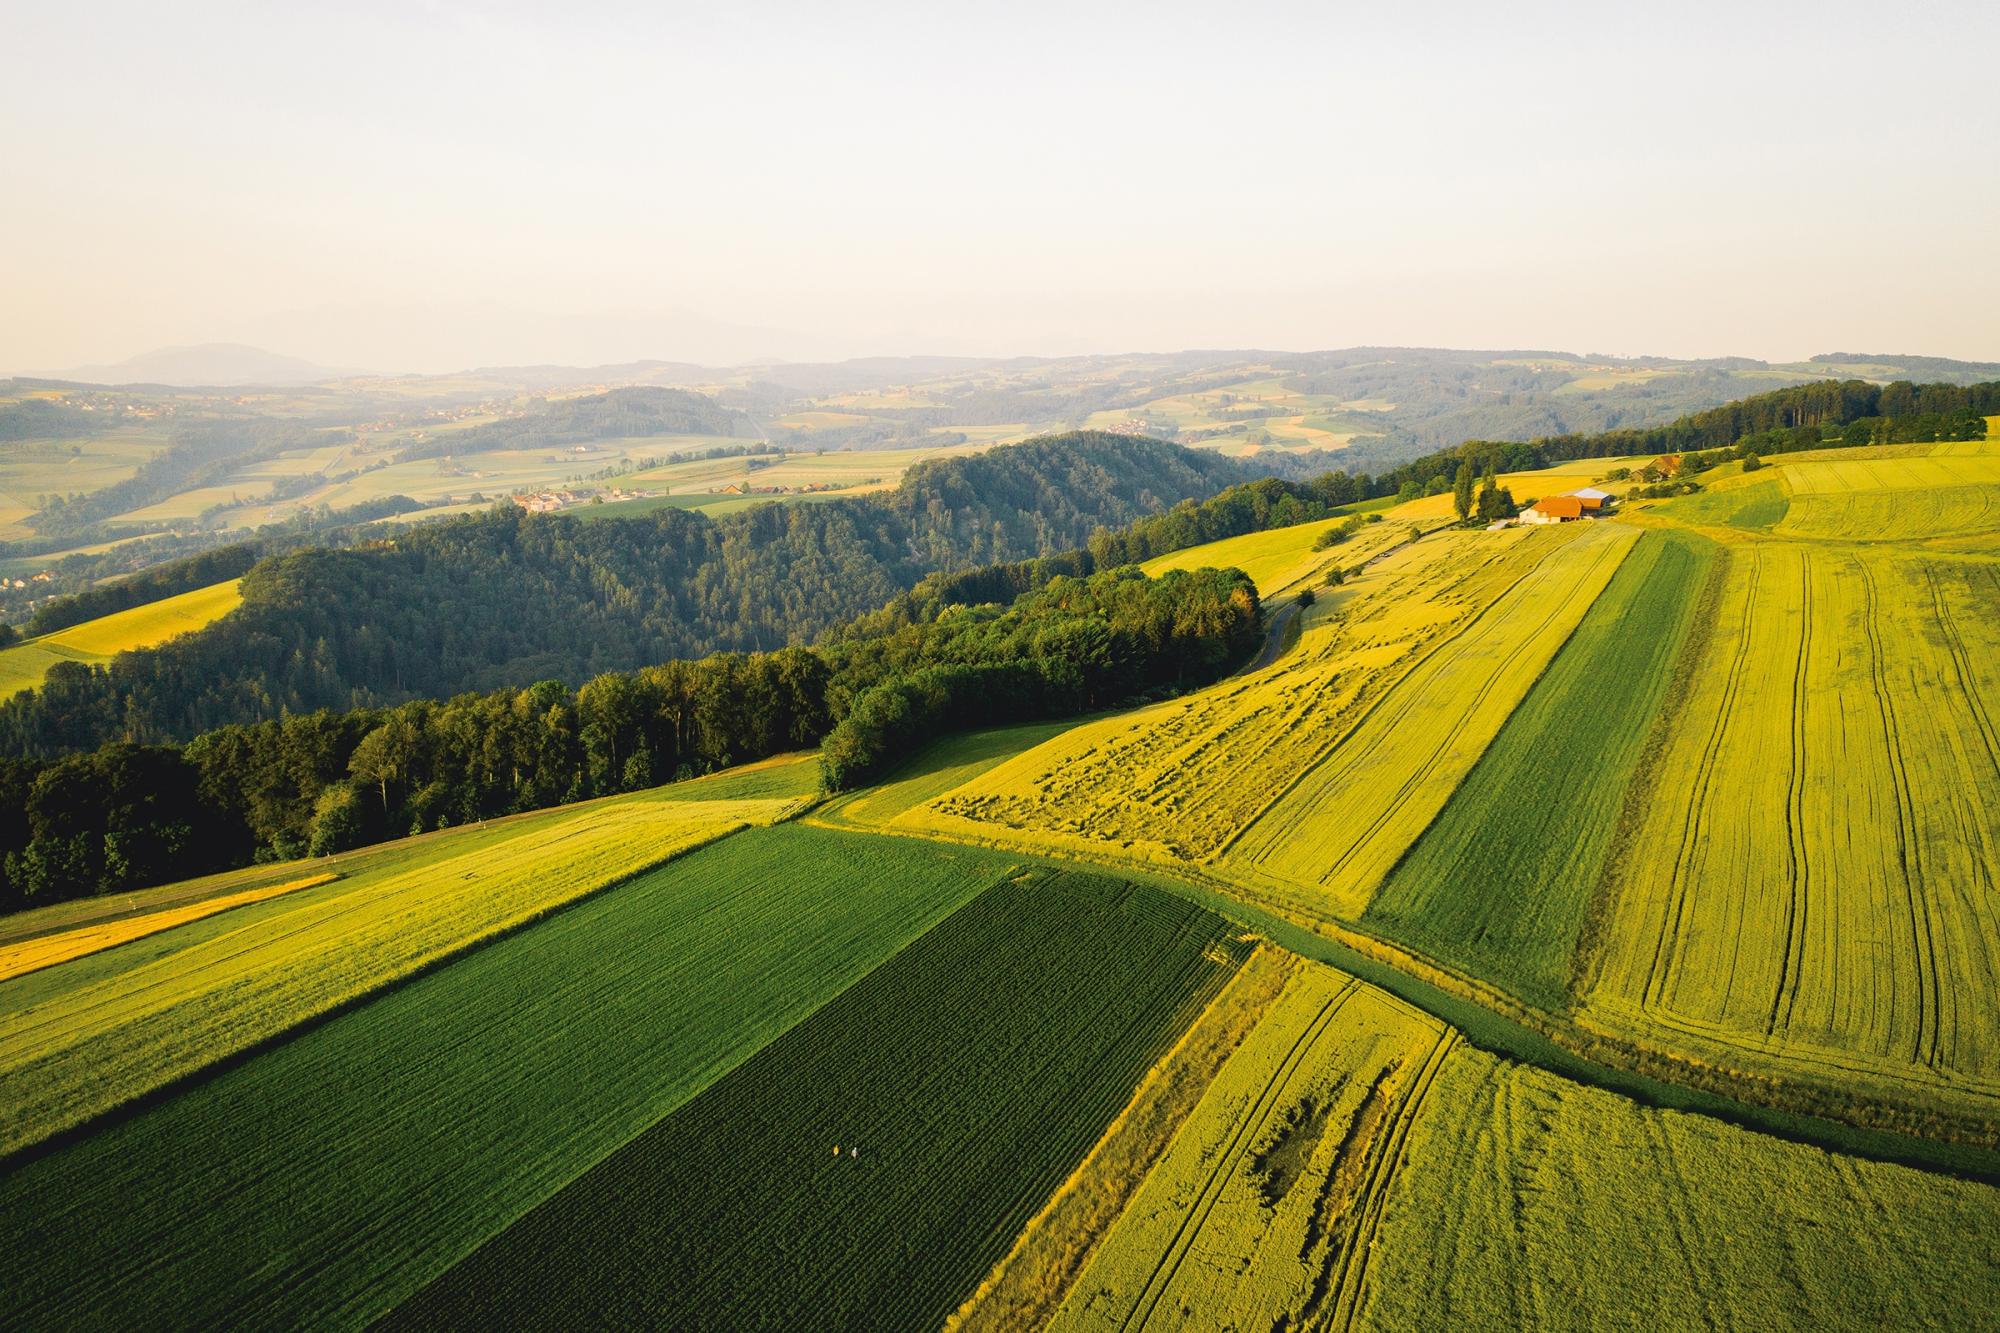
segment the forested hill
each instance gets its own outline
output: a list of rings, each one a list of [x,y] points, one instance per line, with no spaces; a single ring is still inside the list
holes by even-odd
[[[123,655],[107,669],[58,664],[41,690],[0,704],[0,753],[46,755],[121,739],[156,741],[322,707],[345,709],[558,678],[573,685],[601,672],[725,650],[777,649],[882,605],[930,572],[1036,557],[1081,547],[1099,526],[1119,526],[1244,479],[1244,469],[1227,458],[1153,440],[1084,431],[918,466],[892,492],[818,504],[765,505],[717,519],[669,508],[636,518],[588,520],[504,509],[416,528],[387,542],[347,550],[305,549],[266,559],[245,576],[243,606],[221,622],[156,649]]]
[[[402,460],[508,449],[528,449],[620,438],[686,434],[693,435],[757,437],[759,431],[747,416],[698,393],[665,387],[639,386],[615,389],[604,393],[551,401],[543,410],[461,430],[441,432],[411,444],[398,455]]]

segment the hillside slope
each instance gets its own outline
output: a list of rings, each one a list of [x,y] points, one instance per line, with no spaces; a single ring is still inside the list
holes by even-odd
[[[358,707],[561,678],[576,684],[597,673],[719,651],[775,649],[880,606],[932,571],[1041,556],[1081,546],[1097,526],[1119,525],[1242,479],[1237,463],[1158,441],[1083,432],[914,467],[895,491],[812,506],[766,506],[716,519],[678,509],[591,523],[507,508],[428,526],[362,549],[297,551],[263,561],[243,580],[243,606],[227,621],[155,651],[122,656],[106,671],[55,666],[42,690],[0,708],[0,751],[37,754],[93,746],[105,740],[182,738],[207,728],[326,707]]]

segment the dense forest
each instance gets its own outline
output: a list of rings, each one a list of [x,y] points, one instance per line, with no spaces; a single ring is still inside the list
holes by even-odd
[[[113,743],[91,753],[50,760],[0,760],[0,908],[11,909],[180,878],[262,860],[321,854],[392,837],[649,786],[821,741],[824,784],[834,791],[876,775],[944,731],[994,721],[1070,715],[1146,694],[1207,684],[1255,649],[1262,625],[1255,588],[1236,571],[1177,572],[1153,581],[1128,568],[1077,578],[1059,573],[1009,606],[951,604],[924,618],[891,617],[874,632],[842,633],[825,647],[713,656],[599,676],[574,691],[555,681],[385,709],[320,711],[207,732],[184,746]]]
[[[311,711],[379,706],[550,679],[577,682],[605,672],[721,651],[766,651],[805,642],[837,623],[880,607],[930,573],[1074,551],[1099,528],[1119,526],[1243,479],[1244,469],[1220,456],[1126,436],[1080,433],[919,465],[892,492],[810,505],[765,505],[717,519],[672,508],[625,520],[527,514],[515,507],[429,524],[348,549],[301,548],[263,560],[245,576],[243,606],[220,622],[158,648],[122,655],[106,669],[58,663],[41,689],[0,704],[0,753],[48,755],[122,739],[145,742],[184,738],[215,727]]]

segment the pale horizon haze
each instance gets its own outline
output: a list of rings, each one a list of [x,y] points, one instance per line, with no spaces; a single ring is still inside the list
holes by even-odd
[[[9,3],[9,75],[0,81],[2,373],[45,371],[183,344],[242,341],[335,367],[432,372],[499,363],[927,354],[1007,355],[1390,344],[1788,360],[1837,350],[2000,360],[2000,107],[1987,66],[2000,39],[2000,6],[1441,4],[1044,5],[159,5]]]

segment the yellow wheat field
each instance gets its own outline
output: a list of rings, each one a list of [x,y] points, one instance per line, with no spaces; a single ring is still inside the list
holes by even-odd
[[[1405,1141],[1425,1105],[1426,1094],[1457,1039],[1443,1024],[1325,966],[1305,964],[1223,1068],[1073,1287],[1050,1327],[1059,1330],[1200,1329],[1218,1327],[1226,1311],[1230,1326],[1249,1328],[1338,1327],[1351,1315]]]
[[[1880,547],[1749,540],[1731,544],[1709,641],[1685,683],[1655,789],[1622,870],[1622,881],[1588,1020],[1687,1049],[1781,1056],[1788,1065],[1832,1075],[1920,1082],[2000,1111],[2000,918],[1994,910],[2000,841],[2000,563]]]
[[[324,885],[338,878],[336,874],[326,873],[210,898],[164,911],[143,914],[29,939],[0,949],[0,981],[126,943],[237,907],[264,901],[302,889]]]

